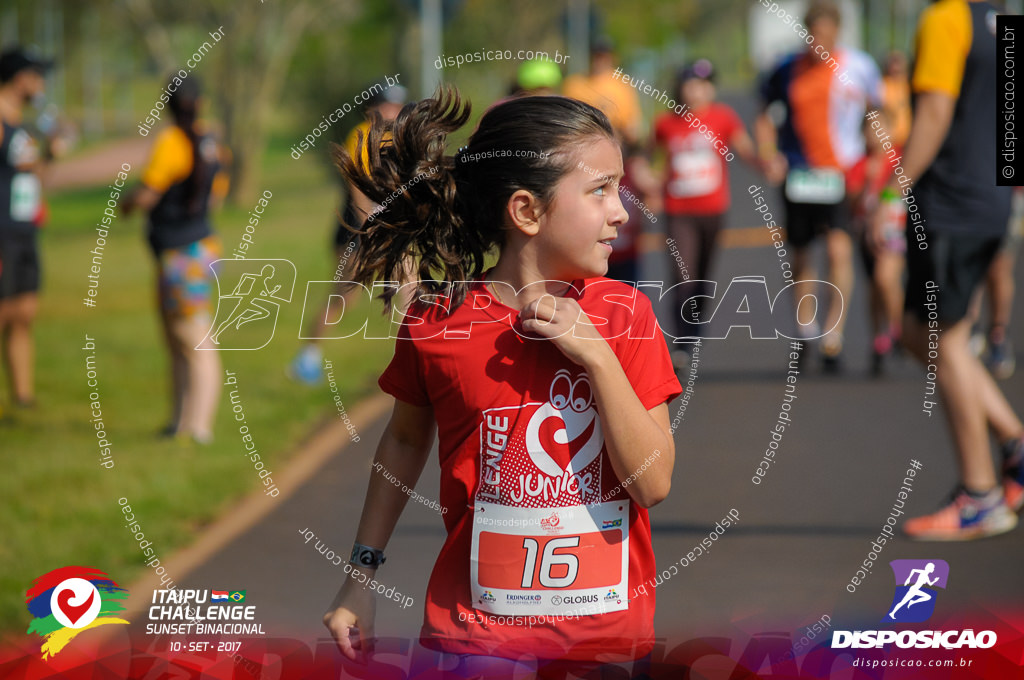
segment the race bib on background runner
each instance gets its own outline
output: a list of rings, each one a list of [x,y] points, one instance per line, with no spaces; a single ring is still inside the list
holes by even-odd
[[[841,171],[833,169],[793,169],[787,175],[785,191],[788,199],[794,203],[827,204],[837,204],[845,197],[845,181]]]
[[[672,153],[672,167],[674,176],[668,184],[668,194],[675,198],[687,198],[710,195],[718,190],[722,183],[723,175],[720,157],[714,150],[707,147]]]
[[[17,222],[30,222],[34,220],[39,212],[41,196],[41,187],[38,179],[33,173],[16,173],[11,180],[10,218]]]

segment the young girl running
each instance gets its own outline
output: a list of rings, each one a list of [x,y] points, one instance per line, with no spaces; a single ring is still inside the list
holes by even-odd
[[[627,216],[615,188],[623,173],[620,150],[606,116],[590,105],[560,96],[513,99],[486,112],[467,146],[453,156],[444,156],[446,137],[466,123],[470,109],[453,89],[404,108],[392,126],[375,124],[370,133],[371,177],[364,176],[344,151],[337,152],[344,173],[360,190],[378,202],[430,167],[441,168],[426,180],[408,186],[364,232],[355,271],[359,281],[400,280],[405,254],[415,255],[420,282],[380,386],[397,400],[374,459],[410,489],[416,485],[437,432],[446,538],[429,580],[421,638],[425,647],[463,656],[462,662],[495,673],[525,657],[539,673],[554,659],[579,663],[621,662],[646,656],[653,648],[654,595],[629,601],[626,595],[655,571],[647,509],[668,495],[675,456],[667,406],[681,391],[649,301],[634,288],[605,278],[611,241]],[[392,481],[372,475],[351,558],[362,569],[376,570],[408,497]],[[374,595],[351,578],[344,583],[324,621],[348,658],[373,636]],[[498,250],[497,265],[484,272],[485,256]],[[379,146],[386,126],[393,142]]]

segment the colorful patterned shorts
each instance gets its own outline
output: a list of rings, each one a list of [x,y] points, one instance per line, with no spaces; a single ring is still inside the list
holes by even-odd
[[[218,237],[212,235],[193,243],[179,248],[162,251],[159,256],[159,295],[163,311],[169,315],[184,318],[190,318],[199,314],[211,315],[210,297],[213,280],[211,264],[221,257],[222,249]]]

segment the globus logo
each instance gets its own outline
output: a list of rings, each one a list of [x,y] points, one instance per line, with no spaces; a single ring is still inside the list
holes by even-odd
[[[932,616],[937,598],[937,588],[945,589],[949,573],[949,563],[937,559],[909,560],[891,560],[895,583],[895,592],[888,611],[882,622],[912,623],[923,622]],[[990,648],[996,644],[997,634],[989,629],[976,634],[972,629],[944,631],[928,630],[917,631],[873,630],[854,631],[834,630],[831,648],[882,648],[889,643],[901,648],[941,648],[946,649],[973,648]]]
[[[597,595],[592,595],[560,596],[556,595],[551,598],[552,604],[557,606],[563,604],[576,604],[595,603],[599,600]]]

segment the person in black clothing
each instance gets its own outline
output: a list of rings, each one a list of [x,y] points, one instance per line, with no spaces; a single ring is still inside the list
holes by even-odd
[[[37,311],[40,282],[40,266],[37,232],[42,213],[41,188],[37,175],[40,165],[40,154],[35,141],[23,127],[23,109],[29,102],[42,96],[45,88],[44,74],[52,64],[21,48],[12,48],[0,54],[0,337],[14,404],[29,407],[34,401],[34,353],[32,326]]]

